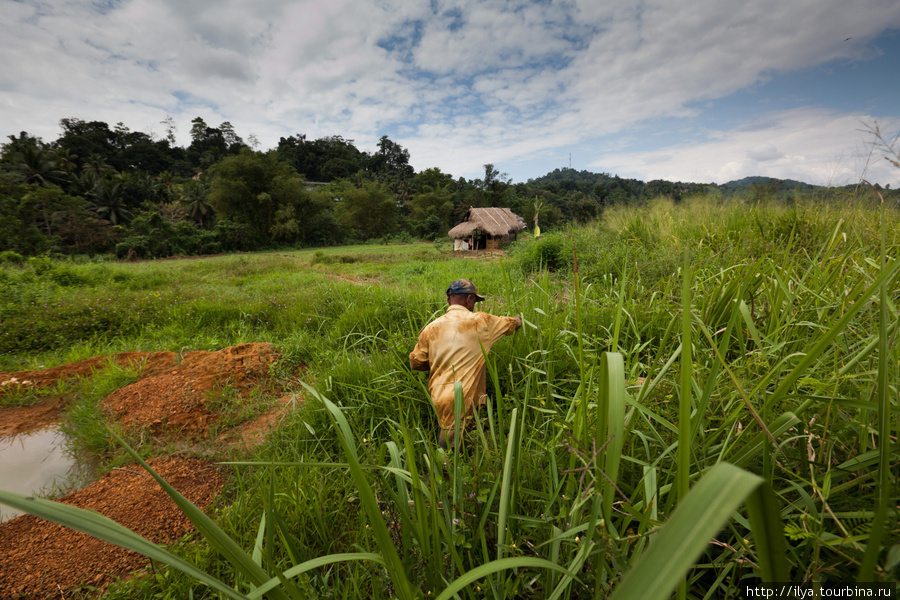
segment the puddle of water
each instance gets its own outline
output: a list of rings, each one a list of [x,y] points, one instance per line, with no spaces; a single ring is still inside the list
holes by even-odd
[[[56,496],[88,482],[93,470],[89,465],[82,464],[65,451],[66,438],[55,426],[19,435],[0,438],[0,489],[27,495]],[[22,514],[8,506],[0,504],[0,523]]]

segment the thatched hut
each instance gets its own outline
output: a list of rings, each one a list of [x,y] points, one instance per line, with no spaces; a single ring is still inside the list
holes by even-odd
[[[507,208],[492,208],[470,208],[463,221],[448,232],[449,237],[454,238],[454,250],[462,250],[466,244],[470,250],[499,248],[501,241],[511,241],[516,239],[517,232],[526,227],[523,219]]]

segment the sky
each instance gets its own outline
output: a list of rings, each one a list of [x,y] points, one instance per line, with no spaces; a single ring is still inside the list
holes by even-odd
[[[310,139],[339,135],[371,153],[383,134],[408,150],[415,170],[437,167],[455,177],[479,178],[488,162],[517,183],[566,167],[639,179],[723,183],[750,175],[794,179],[818,185],[844,185],[862,180],[900,187],[900,170],[886,161],[870,130],[877,126],[889,143],[900,131],[900,0],[550,0],[544,1],[444,0],[216,0],[0,0],[0,139],[24,131],[52,142],[61,134],[59,119],[98,120],[165,137],[164,118],[173,117],[178,145],[188,145],[191,120],[199,115],[212,127],[228,120],[245,140],[256,139],[260,150],[275,148],[280,137],[304,133]]]

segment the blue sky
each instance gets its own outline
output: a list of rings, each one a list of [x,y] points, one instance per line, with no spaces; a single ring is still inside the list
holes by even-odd
[[[274,147],[280,137],[300,133],[312,138],[339,134],[371,152],[383,134],[407,148],[416,170],[437,167],[458,177],[476,178],[490,162],[515,181],[525,181],[564,166],[637,178],[721,183],[751,175],[791,178],[822,185],[854,183],[861,178],[900,186],[900,171],[885,161],[866,129],[877,123],[890,139],[900,131],[900,3],[895,0],[659,0],[607,2],[596,0],[499,1],[487,0],[321,0],[301,2],[221,0],[214,3],[195,0],[0,0],[0,136],[26,131],[52,141],[59,135],[59,119],[69,117],[118,123],[163,137],[165,117],[174,118],[179,143],[187,144],[191,118],[200,116],[213,126],[228,120],[245,139],[255,137],[261,150]]]

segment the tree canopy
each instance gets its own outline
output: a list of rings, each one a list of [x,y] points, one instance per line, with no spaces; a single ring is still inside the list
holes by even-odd
[[[302,133],[280,138],[276,148],[260,151],[254,134],[246,134],[249,145],[228,120],[214,127],[198,116],[190,124],[190,143],[185,147],[176,146],[176,123],[170,116],[163,120],[164,137],[129,129],[124,125],[68,117],[60,120],[61,134],[50,143],[21,131],[0,145],[0,250],[25,254],[114,252],[117,256],[147,258],[167,255],[292,246],[323,245],[383,239],[440,239],[473,207],[507,207],[531,224],[539,208],[541,226],[545,231],[572,222],[591,222],[609,205],[646,202],[661,195],[679,201],[693,194],[711,193],[755,203],[769,198],[789,203],[796,193],[829,193],[798,182],[753,178],[720,186],[659,180],[644,182],[605,173],[559,169],[523,183],[515,183],[493,163],[484,164],[483,176],[472,180],[454,176],[435,166],[416,172],[408,149],[383,134],[372,152],[361,151],[352,140],[336,134],[312,140]],[[895,202],[899,192],[887,189],[880,191]]]

